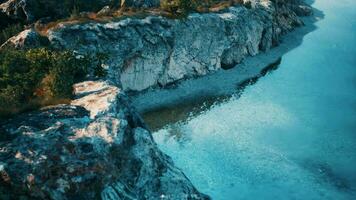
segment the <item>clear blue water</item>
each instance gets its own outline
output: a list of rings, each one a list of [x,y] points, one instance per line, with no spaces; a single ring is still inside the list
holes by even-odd
[[[317,29],[306,36],[300,46],[284,55],[279,69],[262,78],[255,84],[247,87],[239,98],[233,97],[226,102],[220,103],[186,121],[169,125],[154,133],[155,139],[163,151],[172,157],[177,166],[182,169],[199,190],[218,200],[257,199],[356,199],[356,0],[316,0],[313,6],[324,12],[324,19],[316,23]]]

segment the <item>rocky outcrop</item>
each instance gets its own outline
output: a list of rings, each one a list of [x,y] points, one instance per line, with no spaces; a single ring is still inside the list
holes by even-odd
[[[89,81],[75,85],[76,99],[72,101],[71,105],[61,105],[44,108],[38,111],[20,115],[3,123],[0,141],[0,199],[74,199],[103,199],[107,200],[126,199],[208,199],[208,197],[198,192],[182,172],[174,166],[170,158],[161,152],[156,145],[141,119],[130,105],[126,96],[120,89],[105,82],[95,82]]]
[[[173,20],[158,16],[150,16],[143,19],[130,18],[116,22],[100,23],[90,23],[78,25],[63,25],[58,29],[49,31],[49,39],[53,45],[59,48],[72,49],[85,53],[100,51],[109,54],[109,79],[121,86],[125,90],[140,91],[152,87],[166,85],[185,78],[204,75],[222,68],[226,69],[234,66],[240,62],[247,56],[253,56],[262,51],[266,51],[273,46],[278,45],[280,36],[291,30],[295,27],[304,24],[297,15],[308,14],[309,10],[297,0],[274,1],[270,0],[253,0],[249,7],[241,6],[232,7],[222,12],[201,14],[191,14],[185,19],[177,19]]]
[[[21,32],[17,35],[12,37],[5,42],[5,43],[0,46],[0,50],[6,48],[13,48],[20,49],[31,48],[35,48],[40,46],[44,46],[49,44],[49,42],[47,38],[42,36],[37,32],[34,29],[30,28],[32,29],[28,29]]]

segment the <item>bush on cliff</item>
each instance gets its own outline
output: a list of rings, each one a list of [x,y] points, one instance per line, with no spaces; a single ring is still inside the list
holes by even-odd
[[[192,11],[206,12],[211,11],[220,10],[236,4],[244,4],[244,0],[161,0],[161,9],[173,14],[178,15],[185,15]]]
[[[162,9],[167,11],[171,13],[176,13],[181,12],[185,13],[193,9],[194,5],[193,1],[189,0],[162,0],[161,3],[161,7]]]
[[[89,59],[85,57],[77,57],[71,52],[67,51],[61,52],[40,48],[41,49],[23,50],[3,50],[0,54],[0,117],[30,109],[45,105],[62,102],[71,97],[72,93],[72,85],[77,81],[85,77],[87,70]]]

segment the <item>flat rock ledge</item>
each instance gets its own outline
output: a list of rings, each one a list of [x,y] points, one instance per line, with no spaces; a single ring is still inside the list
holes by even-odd
[[[58,200],[75,199],[102,199],[107,200],[130,199],[192,199],[196,200],[209,199],[206,195],[199,193],[181,170],[175,167],[170,157],[161,152],[157,147],[150,133],[135,110],[131,107],[127,97],[120,88],[114,86],[104,81],[88,81],[74,85],[76,97],[70,105],[60,105],[44,108],[38,111],[23,114],[2,123],[1,127],[0,152],[0,199],[54,199]]]

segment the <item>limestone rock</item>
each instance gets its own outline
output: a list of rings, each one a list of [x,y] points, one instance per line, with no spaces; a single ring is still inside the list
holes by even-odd
[[[207,74],[223,68],[230,68],[241,62],[247,56],[253,56],[278,44],[280,36],[303,24],[295,11],[296,6],[305,5],[296,0],[275,1],[271,0],[251,0],[251,8],[243,6],[232,7],[220,13],[191,14],[185,19],[169,19],[158,16],[149,16],[143,19],[128,18],[117,22],[97,23],[90,23],[78,25],[63,25],[58,29],[49,31],[49,39],[55,47],[67,49],[73,49],[83,53],[100,51],[109,54],[109,79],[119,85],[125,90],[140,91],[152,87],[163,86],[184,79]]]
[[[106,82],[99,82],[88,81],[74,85],[77,99],[73,100],[72,105],[61,105],[44,108],[38,111],[20,115],[0,124],[3,136],[0,141],[0,199],[18,199],[19,197],[31,199],[53,199],[57,200],[72,199],[159,199],[163,195],[175,199],[210,199],[205,195],[199,193],[181,171],[174,166],[172,160],[158,149],[149,132],[140,118],[131,106],[125,94],[118,88]]]

